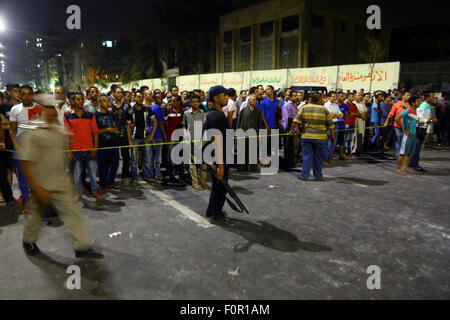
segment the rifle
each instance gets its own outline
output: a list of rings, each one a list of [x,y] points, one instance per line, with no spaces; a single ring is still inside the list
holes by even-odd
[[[222,180],[219,180],[236,203],[233,203],[231,199],[229,199],[226,195],[225,199],[231,208],[236,211],[241,213],[245,211],[245,213],[249,214],[249,212],[245,206],[241,201],[237,195],[225,179],[220,179]],[[215,164],[211,163],[209,165],[214,175],[217,171],[217,168]]]

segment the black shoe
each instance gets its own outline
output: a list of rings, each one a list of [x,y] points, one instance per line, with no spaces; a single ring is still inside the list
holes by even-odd
[[[418,168],[413,168],[414,171],[420,172],[424,172],[428,171],[426,170],[421,167],[416,167]]]
[[[104,257],[104,255],[103,254],[98,252],[91,248],[90,249],[83,251],[79,251],[75,250],[75,256],[78,258],[99,259],[103,259]]]
[[[29,243],[23,242],[23,247],[27,255],[35,256],[38,253],[40,253],[40,251],[38,247],[35,242],[33,243]]]
[[[207,210],[206,213],[206,217],[210,218],[212,215],[211,211]]]
[[[210,219],[210,223],[215,224],[213,223],[217,223],[217,222],[225,220],[225,215],[224,217],[223,213],[213,213],[211,218]]]

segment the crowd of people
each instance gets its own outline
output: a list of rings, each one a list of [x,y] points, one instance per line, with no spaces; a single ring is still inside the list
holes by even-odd
[[[300,180],[307,181],[312,170],[316,179],[323,179],[322,167],[354,157],[383,153],[393,148],[398,159],[396,173],[402,175],[416,171],[425,172],[419,162],[421,151],[425,142],[450,145],[450,96],[444,92],[439,99],[431,92],[379,91],[372,93],[338,90],[325,93],[316,91],[306,92],[259,85],[238,93],[232,88],[213,85],[206,94],[203,90],[184,91],[180,94],[177,86],[172,86],[168,92],[143,86],[129,91],[113,84],[108,93],[102,94],[95,85],[83,92],[68,92],[62,87],[58,87],[50,94],[43,94],[27,85],[7,84],[5,92],[0,92],[0,189],[6,206],[19,207],[25,215],[23,245],[27,254],[35,255],[39,250],[36,243],[40,226],[45,216],[57,212],[68,228],[75,242],[76,257],[101,258],[101,254],[93,250],[85,222],[75,204],[81,199],[83,190],[97,199],[104,199],[104,194],[137,184],[140,178],[150,184],[189,183],[197,190],[212,189],[206,215],[212,222],[225,218],[223,208],[227,191],[221,181],[228,178],[229,165],[218,162],[216,171],[211,174],[212,184],[208,186],[207,165],[197,159],[198,151],[204,147],[203,136],[195,143],[199,130],[218,129],[225,140],[227,129],[239,129],[246,134],[253,132],[264,132],[270,148],[267,155],[281,156],[283,169],[301,167]],[[249,148],[250,137],[246,136],[245,160],[235,166],[238,171],[256,172],[270,163],[258,156],[259,162],[250,160],[256,151]],[[171,157],[172,149],[182,140],[192,145],[189,163],[176,164]],[[214,146],[215,155],[235,156],[239,149],[228,150],[224,141]],[[11,189],[14,172],[16,174],[21,196],[16,200]],[[273,150],[271,139],[278,139],[281,150]],[[121,184],[115,179],[121,167]],[[184,133],[181,139],[175,133],[179,128]],[[263,140],[257,140],[260,147]],[[217,135],[210,140],[219,139]]]
[[[393,148],[398,159],[397,174],[403,174],[415,171],[426,171],[419,164],[420,152],[426,140],[441,144],[450,144],[450,96],[444,92],[439,100],[433,93],[420,91],[412,93],[402,90],[366,92],[337,90],[325,93],[296,91],[289,89],[275,89],[270,85],[265,87],[260,85],[238,92],[231,88],[225,91],[227,102],[222,110],[227,120],[227,127],[231,129],[244,129],[266,130],[269,139],[279,138],[283,156],[282,166],[286,168],[303,167],[299,179],[306,180],[312,167],[317,180],[322,177],[322,166],[371,153],[383,153]],[[81,199],[83,188],[97,199],[104,199],[104,193],[119,189],[124,185],[137,185],[139,178],[150,183],[175,181],[191,183],[194,189],[201,190],[208,189],[206,164],[197,164],[193,151],[191,165],[174,165],[170,156],[175,140],[171,135],[176,129],[184,128],[186,140],[194,136],[194,127],[196,122],[204,123],[213,102],[203,90],[180,91],[177,86],[172,86],[168,92],[144,86],[127,91],[113,84],[107,94],[102,94],[95,85],[83,92],[68,92],[62,87],[56,87],[52,93],[58,102],[55,107],[57,124],[68,134],[67,171],[71,172],[75,203]],[[0,183],[3,200],[9,205],[22,205],[25,212],[30,198],[29,182],[21,164],[20,153],[25,152],[24,147],[26,133],[36,128],[36,121],[41,118],[43,107],[32,98],[37,93],[28,85],[7,84],[5,92],[0,92],[0,114],[1,120],[0,141]],[[267,163],[249,163],[249,148],[246,147],[245,164],[237,164],[237,170],[255,172]],[[11,190],[13,171],[17,175],[21,196],[18,202],[14,199]],[[116,183],[121,158],[121,184]],[[273,129],[278,129],[281,134],[271,136]]]

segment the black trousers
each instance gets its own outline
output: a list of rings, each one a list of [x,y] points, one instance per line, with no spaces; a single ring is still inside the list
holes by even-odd
[[[120,152],[122,159],[122,179],[125,178],[131,178],[131,174],[130,169],[131,161],[130,148],[120,148]],[[129,145],[127,137],[120,137],[118,146],[125,146]]]
[[[14,200],[10,184],[9,183],[7,177],[7,171],[10,166],[9,164],[10,160],[10,156],[6,152],[2,151],[4,152],[0,152],[0,189],[3,195],[5,202],[10,202]]]
[[[213,216],[221,213],[223,209],[225,203],[225,199],[227,191],[221,182],[216,178],[214,172],[212,175],[212,185],[207,212],[210,212]],[[228,170],[229,170],[227,165],[225,165],[225,171],[223,179],[228,180]]]

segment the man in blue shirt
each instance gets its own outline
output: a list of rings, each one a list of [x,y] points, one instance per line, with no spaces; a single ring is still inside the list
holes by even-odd
[[[407,172],[410,173],[414,172],[408,168],[408,164],[410,160],[412,154],[414,153],[416,145],[416,135],[417,113],[417,109],[420,105],[421,101],[419,97],[414,95],[409,99],[409,103],[411,107],[405,110],[396,117],[395,120],[400,128],[404,134],[402,138],[397,164],[396,173],[402,175],[403,175]],[[402,167],[403,162],[403,169]]]
[[[269,136],[267,138],[267,144],[268,148],[267,149],[268,155],[271,155],[271,135],[270,137],[271,129],[276,129],[276,110],[280,102],[274,96],[274,89],[272,85],[268,85],[266,89],[266,97],[260,103],[260,108],[262,119],[263,125],[266,129]]]
[[[379,129],[380,123],[380,115],[381,111],[380,107],[384,100],[384,95],[383,93],[379,93],[379,94],[375,96],[376,101],[373,104],[371,108],[371,124],[375,129],[375,134],[371,140],[371,144],[374,145],[379,137],[380,137],[380,127]]]
[[[163,100],[161,93],[156,93],[153,97],[155,103],[152,108],[152,112],[156,118],[158,127],[154,133],[153,139],[152,146],[150,146],[150,158],[149,181],[154,183],[155,179],[162,181],[163,179],[160,169],[161,157],[161,150],[162,146],[161,143],[166,141],[166,135],[164,125],[164,114],[161,107]],[[153,130],[154,123],[152,122],[149,130],[150,134]]]
[[[336,145],[339,146],[339,153],[340,151],[339,159],[342,160],[347,160],[347,158],[344,154],[345,128],[345,122],[350,113],[350,110],[348,106],[345,102],[346,96],[342,91],[338,96],[338,100],[337,103],[340,110],[343,116],[342,118],[337,118],[337,129],[339,133],[337,136],[337,140]]]

